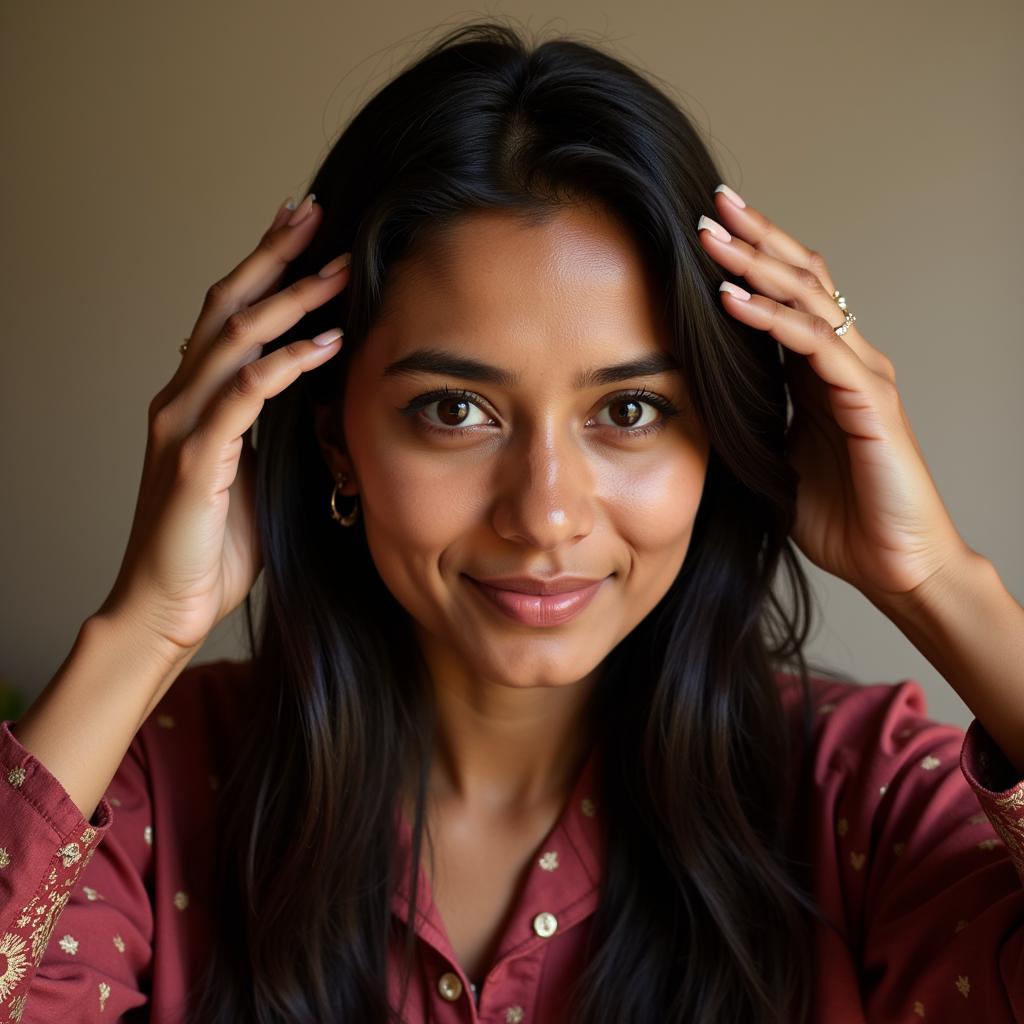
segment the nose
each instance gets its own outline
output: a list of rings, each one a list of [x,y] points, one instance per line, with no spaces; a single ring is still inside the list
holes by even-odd
[[[593,472],[580,442],[550,423],[533,431],[524,431],[520,442],[508,446],[499,462],[496,475],[497,488],[492,510],[492,525],[499,535],[522,546],[542,550],[550,550],[588,535],[593,527]]]

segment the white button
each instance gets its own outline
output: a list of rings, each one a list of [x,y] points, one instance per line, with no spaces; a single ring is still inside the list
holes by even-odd
[[[462,983],[457,974],[451,972],[447,972],[439,978],[438,985],[438,990],[441,996],[448,1001],[455,1001],[461,996],[463,989]]]
[[[533,927],[536,933],[543,937],[549,937],[557,930],[557,920],[555,916],[548,912],[540,912],[533,920]]]

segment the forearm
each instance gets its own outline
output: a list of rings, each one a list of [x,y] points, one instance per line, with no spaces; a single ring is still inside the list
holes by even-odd
[[[898,600],[869,598],[897,626],[955,690],[1022,776],[1024,776],[1024,609],[1004,585],[993,563],[972,550],[963,563],[929,582],[921,591]]]
[[[92,816],[142,723],[188,662],[188,657],[174,657],[135,636],[129,627],[114,619],[95,614],[83,623],[71,652],[41,694],[13,726],[11,732],[61,784],[88,821]]]

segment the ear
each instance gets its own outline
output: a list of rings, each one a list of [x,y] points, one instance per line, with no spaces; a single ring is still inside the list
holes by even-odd
[[[339,410],[330,404],[314,404],[313,409],[314,429],[318,445],[330,473],[336,481],[342,472],[348,477],[344,486],[340,493],[351,496],[359,492],[358,480],[351,460],[345,448]]]

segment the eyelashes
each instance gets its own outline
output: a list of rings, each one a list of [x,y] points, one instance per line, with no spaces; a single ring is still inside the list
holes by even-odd
[[[487,405],[485,398],[474,392],[466,389],[450,389],[446,384],[443,388],[434,390],[416,397],[400,410],[402,415],[413,417],[418,427],[427,431],[449,436],[460,433],[468,433],[481,424],[472,424],[468,427],[460,426],[440,426],[416,414],[422,409],[433,404],[444,401],[466,402],[481,408]],[[672,401],[645,388],[634,388],[617,393],[609,398],[602,407],[602,411],[610,405],[634,403],[649,405],[658,410],[661,415],[655,422],[638,427],[621,427],[615,424],[601,424],[621,435],[631,438],[646,436],[663,429],[672,418],[681,412]]]

